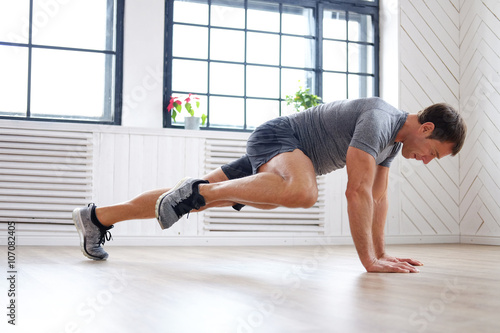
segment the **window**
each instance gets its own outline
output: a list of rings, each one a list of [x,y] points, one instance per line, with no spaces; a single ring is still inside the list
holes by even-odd
[[[351,0],[350,4],[318,1],[298,1],[212,0],[166,0],[166,40],[165,45],[166,63],[164,127],[177,127],[183,123],[183,116],[178,116],[174,123],[166,109],[171,96],[182,98],[190,93],[196,94],[200,99],[200,110],[209,116],[205,128],[251,130],[265,121],[294,111],[284,102],[286,95],[293,95],[302,85],[321,97],[326,102],[339,99],[378,96],[378,3],[374,1],[359,1]]]
[[[26,0],[6,1],[1,0],[0,8],[0,118],[41,120],[87,121],[91,122],[119,124],[121,116],[120,103],[121,88],[123,25],[123,0],[83,0],[61,1]]]

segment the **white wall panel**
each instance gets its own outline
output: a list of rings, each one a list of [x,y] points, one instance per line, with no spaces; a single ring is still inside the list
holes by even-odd
[[[402,0],[400,4],[400,50],[401,54],[400,71],[400,106],[405,111],[415,113],[434,103],[445,102],[459,108],[460,86],[460,59],[459,8],[456,2],[437,0]],[[401,158],[401,166],[405,180],[402,184],[401,208],[402,206],[401,230],[402,234],[448,236],[458,238],[460,232],[459,228],[460,210],[459,157],[447,157],[439,161],[433,161],[427,165]]]
[[[468,123],[469,129],[468,138],[460,157],[460,231],[463,242],[468,242],[492,244],[500,244],[500,207],[498,201],[500,197],[500,178],[499,174],[500,156],[500,146],[498,142],[500,135],[499,125],[500,121],[500,77],[498,73],[500,66],[500,6],[498,1],[462,1],[460,3],[460,65],[460,88],[461,110]]]

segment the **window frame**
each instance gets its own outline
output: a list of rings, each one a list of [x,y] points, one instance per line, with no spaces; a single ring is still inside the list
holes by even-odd
[[[116,0],[115,41],[114,39],[115,50],[100,50],[80,48],[58,46],[34,44],[32,40],[33,36],[33,0],[29,0],[29,20],[28,43],[21,43],[9,42],[0,40],[0,46],[24,47],[28,49],[28,59],[27,100],[27,107],[25,116],[4,115],[0,114],[0,119],[31,121],[60,122],[81,123],[116,125],[121,125],[122,117],[123,71],[123,55],[124,33],[124,14],[125,0]],[[113,95],[114,108],[106,108],[105,110],[109,115],[113,109],[115,114],[111,115],[112,120],[106,120],[98,119],[94,120],[82,118],[81,116],[71,116],[49,117],[37,117],[31,115],[31,95],[32,55],[33,49],[43,49],[94,53],[114,56],[114,65],[106,66],[106,72],[113,68],[114,70],[114,89],[111,89]],[[113,83],[106,80],[105,84],[106,88],[110,87]],[[106,59],[106,63],[109,64],[110,59]],[[108,105],[112,104],[104,102]]]
[[[315,44],[315,55],[313,73],[314,71],[314,88],[311,92],[321,97],[323,96],[323,73],[332,71],[324,70],[322,61],[323,55],[323,10],[328,9],[338,10],[347,12],[351,11],[372,17],[373,31],[373,43],[349,41],[347,29],[346,44],[352,43],[364,45],[374,45],[373,74],[353,73],[357,75],[373,77],[373,96],[380,96],[379,55],[380,46],[379,29],[379,0],[370,1],[356,0],[326,0],[307,0],[303,1],[293,0],[268,0],[269,3],[281,5],[294,5],[312,9],[315,22],[315,30],[312,38]],[[180,128],[184,126],[173,123],[170,114],[167,110],[172,94],[172,64],[174,59],[173,54],[174,0],[165,0],[165,28],[164,57],[163,124],[163,128]],[[237,96],[245,101],[244,106],[244,119],[243,128],[217,127],[202,127],[199,129],[206,130],[249,132],[254,130],[247,128],[246,101],[249,99],[266,100],[266,98],[257,98],[248,96],[245,90],[243,97]],[[281,74],[279,80],[280,98],[269,98],[269,100],[278,100],[280,116],[282,112],[281,106],[284,99],[281,95]],[[269,65],[269,67],[283,69],[291,68],[296,70],[296,67],[285,66],[281,65],[281,47],[279,65]],[[205,61],[209,67],[211,62],[222,63],[233,63],[228,61],[212,60],[208,57]],[[347,66],[345,73],[348,99],[348,86],[349,74],[352,74]],[[205,26],[209,29],[220,28],[209,23]],[[208,91],[205,97],[218,96],[218,94],[212,94]],[[244,9],[248,10],[248,0],[244,0]],[[246,67],[255,64],[247,63],[245,58],[244,64],[246,73]],[[279,37],[289,35],[282,32],[280,27]],[[245,34],[254,30],[244,27]],[[208,115],[208,122],[210,118],[209,105],[207,105]],[[209,84],[211,74],[208,74],[207,86]],[[211,7],[212,1],[207,0],[207,4]],[[187,94],[192,92],[179,92],[179,94]],[[210,37],[207,45],[210,49]],[[300,70],[312,70],[305,67]],[[183,57],[174,57],[179,60]],[[348,16],[345,23],[348,24]],[[267,65],[258,64],[262,67]],[[245,54],[247,49],[245,44]],[[270,34],[276,33],[266,32]]]

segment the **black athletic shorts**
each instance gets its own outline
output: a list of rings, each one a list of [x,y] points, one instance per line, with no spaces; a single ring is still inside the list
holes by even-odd
[[[245,177],[257,173],[258,168],[270,160],[277,155],[286,152],[290,152],[296,149],[302,149],[299,140],[294,134],[289,122],[288,118],[280,117],[269,121],[256,128],[247,141],[247,154],[236,160],[222,166],[222,170],[229,179],[233,179]]]

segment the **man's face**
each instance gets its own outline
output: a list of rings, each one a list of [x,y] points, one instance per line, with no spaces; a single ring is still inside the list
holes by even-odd
[[[403,142],[402,153],[403,156],[408,159],[415,159],[421,161],[425,164],[427,164],[435,158],[441,158],[448,155],[452,153],[453,143],[445,142],[441,142],[437,140],[433,139],[427,139],[426,136],[420,135],[416,135],[410,138],[409,138]]]

